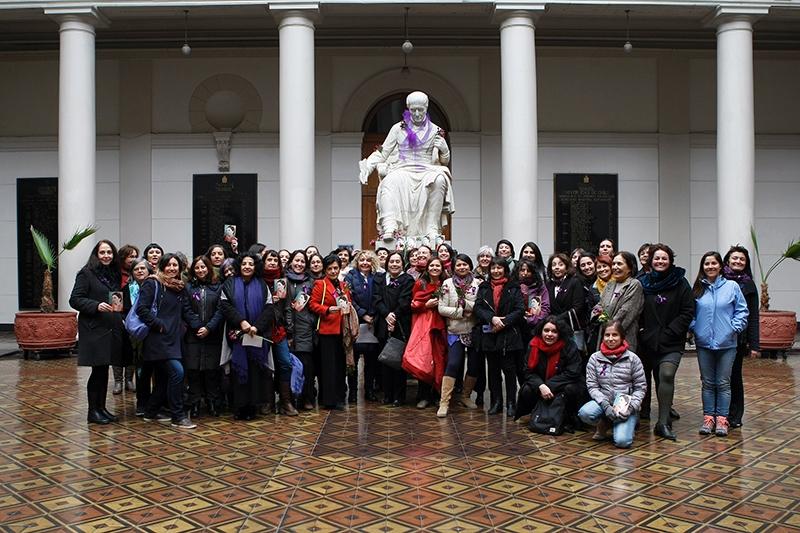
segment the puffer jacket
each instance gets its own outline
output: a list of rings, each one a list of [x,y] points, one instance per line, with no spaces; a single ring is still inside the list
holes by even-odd
[[[631,405],[633,412],[638,412],[646,392],[646,381],[642,363],[638,356],[627,349],[623,354],[616,358],[608,358],[599,351],[594,353],[589,359],[586,369],[586,384],[591,398],[600,405],[613,404],[618,394],[629,394],[631,398]]]
[[[443,283],[441,291],[442,295],[439,299],[438,311],[446,320],[448,333],[454,335],[469,334],[475,325],[476,319],[473,310],[479,287],[482,282],[480,278],[474,277],[470,285],[464,289],[463,306],[459,306],[459,296],[457,292],[452,278],[447,279]],[[464,317],[464,311],[469,312],[469,316]]]
[[[720,276],[711,284],[705,279],[701,280],[706,289],[700,297],[695,299],[696,305],[695,319],[689,328],[694,332],[697,346],[704,349],[717,350],[733,348],[737,347],[738,335],[747,327],[748,315],[747,304],[738,283]]]
[[[316,330],[317,318],[310,310],[307,304],[300,312],[296,311],[292,304],[297,297],[299,293],[305,293],[309,299],[313,288],[314,279],[307,275],[299,276],[287,275],[287,292],[284,318],[286,326],[287,334],[290,340],[292,350],[301,353],[313,353],[316,342]]]

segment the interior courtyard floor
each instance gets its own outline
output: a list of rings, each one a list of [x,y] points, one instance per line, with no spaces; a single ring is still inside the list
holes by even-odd
[[[432,531],[800,531],[800,362],[794,353],[786,360],[747,360],[744,367],[747,403],[744,425],[725,438],[697,434],[701,416],[699,374],[695,357],[686,355],[678,373],[675,406],[683,416],[673,424],[680,440],[672,442],[652,436],[652,423],[642,422],[631,449],[621,451],[608,442],[594,442],[586,431],[554,437],[534,434],[504,416],[454,407],[447,418],[437,420],[434,409],[392,408],[362,401],[342,412],[314,411],[293,418],[272,415],[249,422],[236,421],[229,415],[218,418],[200,417],[193,432],[135,418],[132,393],[109,397],[109,408],[121,416],[120,423],[87,426],[84,391],[88,370],[76,367],[74,357],[39,361],[0,357],[0,530],[18,532],[51,531],[241,531],[347,531],[370,532]]]

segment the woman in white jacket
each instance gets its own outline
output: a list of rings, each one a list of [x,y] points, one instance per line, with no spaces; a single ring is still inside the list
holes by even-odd
[[[471,394],[477,380],[480,362],[478,354],[471,349],[472,341],[472,330],[476,322],[473,312],[473,308],[479,286],[482,280],[472,274],[473,266],[471,258],[465,254],[458,254],[453,265],[453,277],[444,281],[442,287],[437,310],[446,320],[447,328],[448,359],[442,383],[439,408],[436,415],[441,418],[447,415],[451,396],[458,376],[462,371],[465,352],[467,356],[467,374],[464,380],[463,396],[460,401],[465,407],[474,408],[478,407],[471,399]]]

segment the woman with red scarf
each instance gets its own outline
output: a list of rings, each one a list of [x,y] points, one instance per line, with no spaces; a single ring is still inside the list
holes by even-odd
[[[439,299],[443,274],[443,264],[437,256],[429,261],[426,270],[415,283],[412,290],[411,310],[412,314],[411,332],[403,357],[403,369],[418,380],[417,408],[424,409],[432,402],[431,384],[440,390],[447,360],[446,355],[447,351],[444,320],[438,311]]]
[[[482,283],[479,288],[474,309],[478,324],[481,329],[479,346],[487,359],[491,401],[490,414],[500,414],[503,410],[502,380],[501,371],[505,378],[507,416],[511,417],[515,416],[517,384],[516,362],[525,348],[521,328],[525,323],[525,314],[526,305],[519,284],[510,277],[510,268],[507,259],[501,256],[495,256],[490,264],[490,279]]]
[[[581,407],[577,416],[588,425],[597,425],[593,440],[605,440],[607,431],[613,428],[613,443],[620,448],[629,448],[632,443],[640,409],[646,390],[646,384],[643,366],[638,356],[630,350],[625,337],[625,330],[618,320],[606,325],[600,349],[591,356],[586,367],[586,382],[589,394],[592,399]]]
[[[515,420],[531,413],[539,401],[549,401],[559,394],[564,394],[566,401],[565,420],[568,426],[576,415],[579,402],[584,396],[583,370],[582,359],[579,351],[572,339],[572,332],[568,324],[555,316],[551,315],[536,325],[534,336],[530,342],[524,383],[520,388]]]

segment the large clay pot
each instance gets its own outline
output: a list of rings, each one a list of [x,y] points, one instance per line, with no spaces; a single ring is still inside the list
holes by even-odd
[[[796,313],[791,311],[760,311],[760,318],[759,322],[760,332],[760,337],[759,341],[761,350],[787,350],[792,347],[795,337],[797,328]]]
[[[15,318],[14,329],[18,345],[23,351],[62,350],[71,348],[76,344],[77,334],[77,313],[72,311],[58,311],[51,313],[43,313],[36,311],[30,312],[17,312]]]

